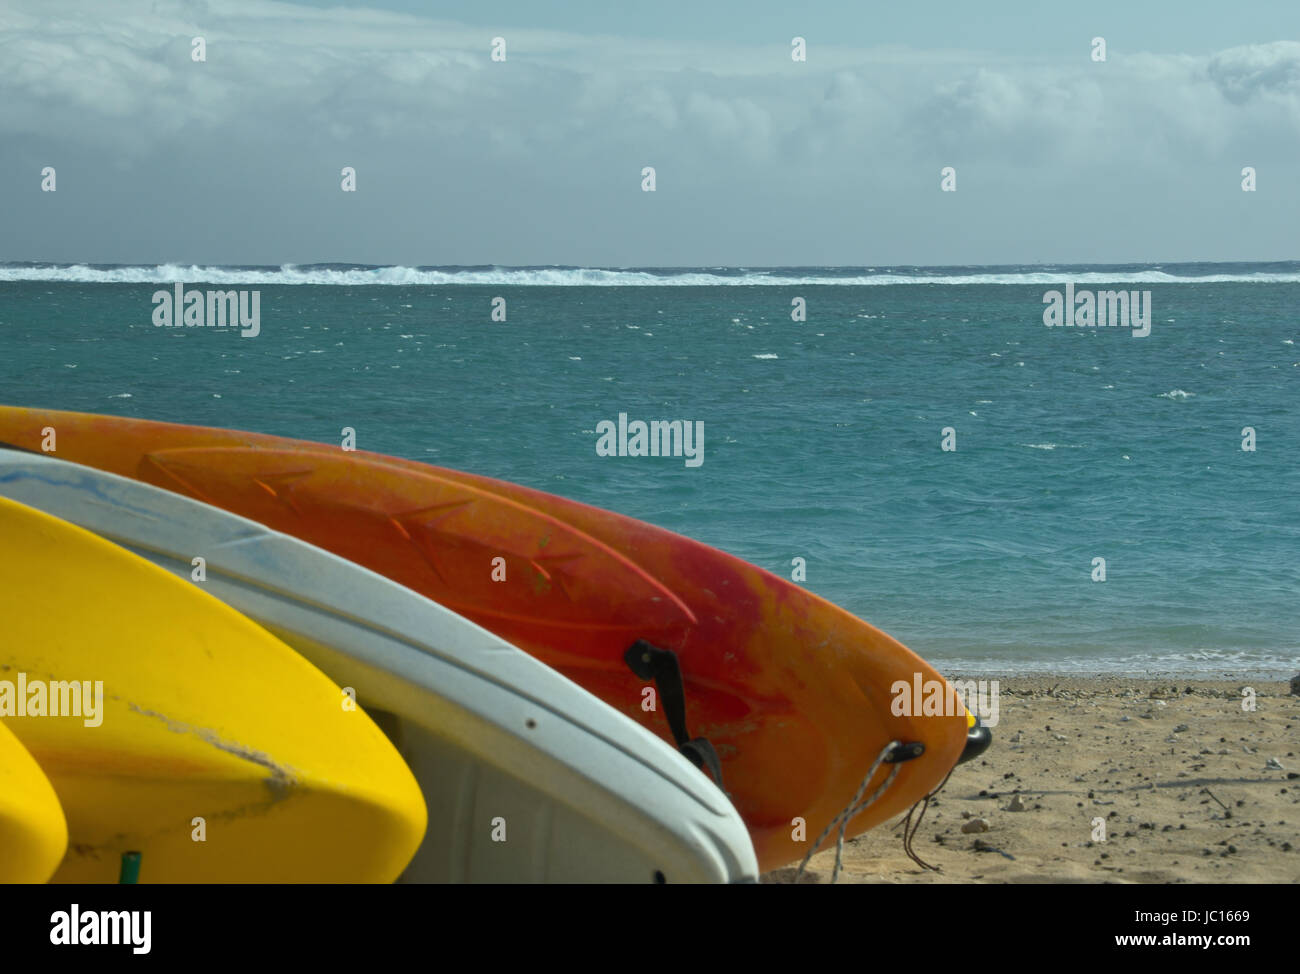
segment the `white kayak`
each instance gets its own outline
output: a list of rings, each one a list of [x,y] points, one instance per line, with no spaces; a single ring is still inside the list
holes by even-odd
[[[187,579],[194,579],[203,558],[204,589],[280,637],[339,685],[355,689],[358,704],[388,733],[420,783],[430,815],[425,840],[401,879],[407,882],[743,882],[757,879],[757,863],[747,829],[729,800],[704,773],[663,741],[563,676],[472,622],[400,585],[323,550],[220,509],[132,480],[38,454],[0,449],[0,494],[81,526]]]

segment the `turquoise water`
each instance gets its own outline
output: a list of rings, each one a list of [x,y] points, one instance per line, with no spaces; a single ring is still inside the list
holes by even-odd
[[[1300,655],[1300,346],[1300,264],[1169,267],[611,271],[322,268],[274,269],[62,268],[0,265],[0,402],[243,428],[337,443],[343,426],[357,429],[357,446],[522,483],[635,516],[697,538],[788,577],[794,557],[807,559],[807,586],[893,634],[937,664],[965,672],[1086,671],[1290,676]],[[248,340],[229,330],[153,327],[151,294],[175,278],[195,287],[254,287],[261,292],[261,334]],[[1043,293],[1069,280],[1098,289],[1115,280],[1152,293],[1152,334],[1136,339],[1125,329],[1044,328]],[[598,457],[596,425],[624,413],[631,419],[702,421],[705,461],[692,469],[679,457]],[[808,321],[791,321],[791,298],[807,299]],[[507,321],[490,320],[493,297],[507,299]],[[956,452],[940,450],[943,427],[956,428]],[[1257,451],[1241,450],[1244,426],[1257,429]],[[1107,581],[1092,581],[1093,558],[1106,559]]]

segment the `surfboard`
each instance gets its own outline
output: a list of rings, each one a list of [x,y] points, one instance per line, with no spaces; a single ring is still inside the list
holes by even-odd
[[[0,883],[44,883],[51,877],[63,858],[67,845],[67,827],[63,812],[53,787],[37,763],[14,735],[0,722]],[[2,685],[8,675],[0,671],[0,694],[10,689]]]
[[[935,670],[895,639],[801,587],[728,554],[644,522],[513,484],[393,458],[261,434],[58,411],[0,407],[0,441],[127,476],[224,508],[353,560],[454,610],[549,664],[614,707],[679,745],[705,738],[720,757],[722,782],[750,830],[761,869],[801,859],[810,843],[850,804],[863,777],[892,742],[905,746],[875,772],[867,793],[890,781],[876,802],[852,817],[846,834],[855,835],[905,810],[939,784],[960,757],[966,741],[967,715],[961,706],[933,716],[896,706],[900,686],[947,684]]]
[[[56,882],[118,882],[124,854],[139,854],[139,882],[387,882],[397,878],[418,847],[425,828],[425,809],[417,784],[395,748],[361,709],[345,707],[342,690],[276,638],[209,594],[79,527],[5,498],[0,500],[0,669],[18,691],[0,718],[37,761],[52,785],[66,816],[70,849],[52,879]]]
[[[365,708],[385,728],[417,777],[429,810],[429,829],[402,879],[412,882],[733,882],[757,880],[757,864],[745,825],[723,793],[672,747],[548,667],[453,612],[373,572],[253,521],[137,481],[40,455],[0,450],[0,493],[90,530],[187,580],[269,629],[342,686],[352,687]]]

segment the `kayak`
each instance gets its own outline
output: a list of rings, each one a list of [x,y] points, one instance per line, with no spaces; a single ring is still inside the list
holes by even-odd
[[[891,704],[899,684],[949,686],[937,672],[898,641],[805,589],[723,552],[640,521],[512,484],[407,461],[270,435],[68,412],[0,407],[0,442],[36,453],[54,445],[53,455],[159,486],[231,511],[345,557],[426,596],[506,639],[680,747],[718,776],[749,829],[761,869],[769,869],[803,857],[810,843],[852,803],[864,777],[887,750],[892,760],[875,768],[867,793],[889,784],[872,804],[853,815],[844,833],[851,837],[904,811],[939,785],[961,756],[967,737],[967,716],[960,704],[941,713],[894,713]]]
[[[67,844],[67,827],[63,812],[53,787],[37,763],[13,734],[0,722],[0,883],[45,883],[63,859]],[[0,680],[7,678],[7,674],[0,674]]]
[[[114,474],[34,454],[0,449],[0,496],[24,503],[83,527],[187,580],[268,629],[341,686],[354,689],[359,704],[384,728],[415,774],[430,812],[424,840],[401,878],[408,882],[736,882],[757,880],[757,865],[746,827],[724,794],[671,746],[553,670],[470,621],[400,585],[335,555],[226,511]]]
[[[69,851],[53,877],[54,882],[117,883],[128,865],[140,882],[390,882],[402,872],[424,835],[426,811],[418,786],[397,751],[363,710],[345,708],[342,690],[272,635],[208,594],[81,528],[6,498],[0,498],[0,611],[6,622],[0,641],[0,669],[15,688],[0,719],[36,760],[52,785],[66,815]]]

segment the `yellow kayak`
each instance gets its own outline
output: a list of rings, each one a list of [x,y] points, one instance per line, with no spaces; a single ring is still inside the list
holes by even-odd
[[[53,787],[37,763],[15,736],[0,722],[0,883],[42,883],[48,880],[64,857],[68,835],[64,815]]]
[[[115,882],[138,867],[139,882],[390,882],[398,876],[419,846],[426,826],[426,808],[414,777],[381,730],[328,678],[276,638],[201,589],[78,527],[0,497],[0,718],[47,774],[66,815],[69,851],[53,877],[54,882]]]

